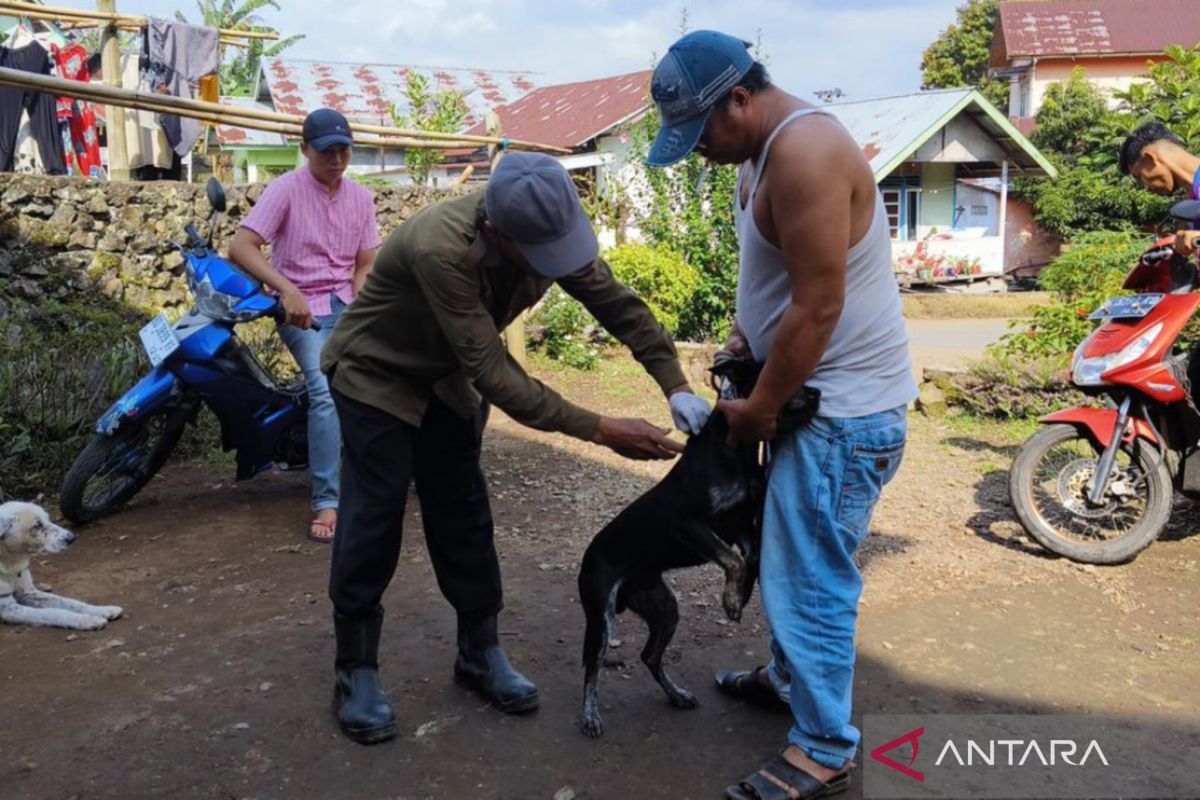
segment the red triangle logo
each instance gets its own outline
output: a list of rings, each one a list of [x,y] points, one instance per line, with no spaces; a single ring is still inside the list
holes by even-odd
[[[919,750],[919,739],[925,732],[925,728],[922,726],[876,748],[870,752],[870,757],[891,768],[919,782],[924,782],[925,778],[923,773],[911,768],[917,757]],[[910,744],[912,748],[912,757],[907,765],[898,762],[883,754],[905,744]]]

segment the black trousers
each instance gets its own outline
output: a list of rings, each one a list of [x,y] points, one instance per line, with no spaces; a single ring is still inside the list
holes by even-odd
[[[485,481],[480,464],[481,441],[487,410],[481,408],[472,419],[463,419],[435,398],[430,404],[420,426],[409,425],[378,409],[333,392],[340,423],[343,446],[338,526],[333,542],[329,594],[337,612],[352,617],[365,617],[376,609],[395,572],[401,547],[403,521],[409,484],[415,479],[428,550],[441,592],[461,616],[474,619],[496,615],[503,608],[500,571],[494,544],[494,528]]]
[[[52,94],[15,86],[0,86],[0,172],[12,172],[15,167],[14,161],[16,141],[22,110],[29,112],[31,132],[38,146],[45,174],[65,174],[65,153],[56,115],[56,97]],[[48,53],[38,43],[32,43],[21,48],[11,49],[0,46],[0,66],[48,76],[51,70]]]

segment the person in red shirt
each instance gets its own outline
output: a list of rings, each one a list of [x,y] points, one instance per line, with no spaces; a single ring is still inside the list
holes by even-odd
[[[345,307],[352,302],[373,266],[380,240],[371,191],[343,177],[350,162],[353,142],[348,120],[334,109],[319,109],[309,114],[304,121],[302,151],[307,164],[275,179],[242,222],[229,249],[229,258],[279,294],[287,319],[278,330],[304,374],[310,401],[308,433],[313,513],[309,536],[316,541],[330,542],[336,532],[341,441],[338,419],[325,375],[320,371],[320,351]],[[268,242],[272,246],[269,260],[262,250]],[[319,330],[313,330],[313,320],[319,322]]]

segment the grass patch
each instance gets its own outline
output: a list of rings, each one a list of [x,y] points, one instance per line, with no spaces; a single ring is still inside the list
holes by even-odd
[[[998,294],[974,295],[946,293],[928,294],[905,294],[901,297],[905,316],[909,319],[977,319],[1020,318],[1030,315],[1030,307],[1048,304],[1051,294],[1044,292],[1015,292]]]

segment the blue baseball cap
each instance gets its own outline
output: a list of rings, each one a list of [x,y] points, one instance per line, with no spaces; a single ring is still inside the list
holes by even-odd
[[[752,43],[716,31],[698,30],[687,34],[674,43],[654,70],[651,83],[651,94],[658,111],[661,127],[645,162],[654,167],[670,166],[688,155],[697,145],[716,102],[726,95],[752,67],[755,61],[749,51]]]
[[[310,113],[305,117],[302,128],[303,141],[319,151],[324,151],[335,145],[353,146],[353,141],[350,126],[346,118],[340,113],[333,109],[327,108],[320,108]]]

